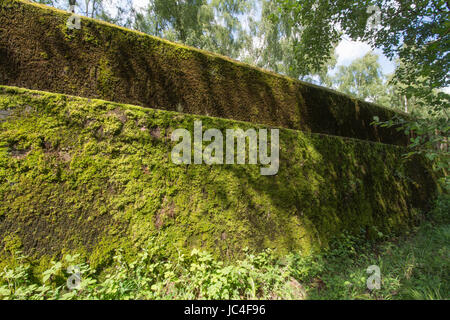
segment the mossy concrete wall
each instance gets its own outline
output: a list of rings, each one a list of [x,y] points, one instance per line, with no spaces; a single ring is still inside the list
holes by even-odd
[[[437,188],[432,173],[422,158],[403,160],[404,147],[333,136],[307,133],[288,129],[280,129],[280,168],[277,176],[260,176],[259,165],[174,165],[170,160],[170,153],[175,143],[170,140],[170,133],[177,128],[188,128],[192,133],[194,120],[202,120],[204,129],[259,128],[264,126],[213,117],[199,116],[50,93],[0,86],[0,251],[19,249],[34,256],[49,257],[73,250],[84,252],[94,265],[100,265],[109,259],[114,249],[121,248],[128,252],[155,237],[168,244],[174,253],[194,247],[208,249],[227,258],[235,257],[247,246],[253,249],[273,248],[279,253],[297,250],[305,252],[327,246],[329,240],[345,231],[370,237],[379,231],[385,234],[399,232],[414,224],[418,212],[425,209]]]
[[[360,101],[327,89],[264,71],[214,54],[172,43],[153,37],[83,17],[81,30],[68,30],[66,24],[70,13],[25,1],[1,0],[0,8],[0,84],[101,99],[153,108],[226,118],[317,133],[322,133],[400,145],[407,144],[407,137],[393,129],[374,127],[370,125],[376,115],[383,121],[391,118],[396,112],[365,102]]]

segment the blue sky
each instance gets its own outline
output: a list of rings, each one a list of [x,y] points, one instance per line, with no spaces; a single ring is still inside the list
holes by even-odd
[[[336,49],[336,53],[338,54],[338,58],[337,65],[348,65],[354,60],[362,57],[372,49],[368,44],[361,42],[357,42],[346,39],[341,41]],[[389,74],[394,72],[396,66],[378,49],[373,52],[379,55],[379,62],[382,67],[384,74]]]

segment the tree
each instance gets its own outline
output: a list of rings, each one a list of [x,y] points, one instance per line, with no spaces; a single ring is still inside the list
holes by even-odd
[[[106,21],[110,23],[122,26],[128,28],[132,28],[135,23],[136,11],[133,5],[133,0],[118,0],[120,1],[112,0],[102,0],[101,7],[95,15],[96,18]],[[114,13],[108,12],[105,8],[106,2],[109,7],[115,11]]]
[[[90,16],[92,18],[97,17],[103,10],[104,12],[103,5],[103,1],[101,0],[84,0],[84,15],[88,17]]]
[[[252,2],[241,0],[214,0],[210,1],[204,0],[150,0],[145,12],[136,14],[135,28],[143,32],[203,49],[215,52],[235,58],[239,57],[243,49],[249,45],[249,37],[241,25],[239,18],[251,9]]]
[[[301,30],[301,36],[296,44],[297,60],[303,59],[302,65],[318,69],[327,60],[330,47],[341,40],[344,33],[354,40],[366,41],[374,48],[380,48],[388,58],[400,60],[400,64],[390,82],[399,97],[403,99],[407,111],[407,101],[413,101],[418,109],[426,110],[427,118],[408,120],[399,118],[379,125],[394,126],[414,136],[410,145],[412,152],[407,154],[424,153],[429,159],[434,161],[435,168],[443,173],[445,185],[450,191],[450,181],[448,177],[448,171],[450,159],[448,148],[440,148],[448,143],[450,132],[448,110],[450,103],[450,96],[440,89],[449,86],[450,44],[450,2],[441,0],[363,0],[356,2],[352,0],[276,0],[276,5],[281,9],[273,16],[276,21],[282,21],[286,31]]]
[[[330,41],[309,43],[314,47],[314,51],[309,48],[307,39],[317,37],[314,33],[314,26],[305,24],[300,21],[294,24],[292,22],[293,16],[283,11],[280,3],[276,1],[260,0],[261,10],[261,20],[252,22],[253,27],[251,31],[254,38],[254,47],[251,51],[251,57],[250,62],[258,66],[272,70],[276,72],[285,74],[294,78],[299,78],[305,80],[311,80],[314,75],[326,82],[326,75],[329,69],[335,68],[336,60],[334,56],[334,52],[337,42]],[[327,23],[327,22],[317,18],[317,23]]]
[[[443,95],[432,95],[433,89],[449,86],[449,69],[450,59],[449,52],[450,36],[449,1],[435,0],[363,0],[358,2],[346,0],[276,0],[276,5],[279,9],[277,14],[271,16],[277,21],[281,21],[287,33],[297,30],[301,30],[301,36],[296,43],[296,53],[304,68],[316,70],[329,58],[329,49],[341,40],[345,33],[354,40],[366,41],[371,44],[373,48],[380,48],[388,58],[401,60],[402,67],[398,68],[390,83],[394,84],[398,82],[404,85],[399,87],[403,96],[410,98],[414,96],[426,103],[431,112],[441,112],[449,107],[444,102],[449,99]],[[377,25],[370,27],[369,18],[373,18],[375,13]],[[418,85],[413,85],[418,81],[422,82]]]
[[[356,97],[361,99],[380,104],[385,105],[389,103],[387,95],[387,87],[384,82],[385,81],[385,77],[382,72],[381,67],[378,61],[378,56],[372,52],[368,52],[364,57],[355,60],[348,66],[340,66],[338,71],[332,79],[333,83],[339,91]]]
[[[315,64],[325,60],[332,44],[340,41],[345,33],[355,40],[367,41],[375,48],[381,48],[386,56],[390,58],[398,57],[407,61],[417,63],[414,72],[409,78],[413,80],[418,74],[426,74],[430,76],[430,80],[433,87],[442,87],[448,85],[449,78],[448,74],[449,60],[448,49],[450,36],[448,31],[450,27],[449,16],[450,1],[434,0],[364,0],[356,2],[352,0],[275,0],[280,12],[273,16],[278,20],[282,21],[287,30],[302,30],[302,36],[297,43],[299,55]],[[378,25],[373,28],[368,28],[368,20],[374,13],[371,9],[379,10],[379,18]]]

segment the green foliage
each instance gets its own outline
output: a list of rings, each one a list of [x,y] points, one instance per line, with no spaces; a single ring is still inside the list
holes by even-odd
[[[119,250],[113,257],[113,262],[107,271],[100,276],[85,263],[79,263],[81,282],[80,287],[71,291],[67,288],[66,284],[58,280],[61,274],[67,278],[70,274],[62,272],[62,262],[52,262],[51,268],[45,271],[41,277],[33,278],[30,272],[30,265],[26,263],[24,256],[16,260],[17,267],[6,268],[0,274],[0,298],[7,299],[187,299],[253,299],[264,296],[285,294],[289,275],[275,259],[270,250],[256,255],[248,253],[244,260],[235,261],[231,266],[217,260],[211,254],[194,249],[189,256],[181,255],[175,260],[169,260],[163,247],[153,244],[149,247],[142,248],[136,258],[131,262],[126,261]],[[66,256],[63,266],[69,266],[74,257]],[[291,292],[291,298],[295,298],[295,292]]]
[[[323,15],[311,8],[317,1],[302,1],[302,15],[294,12],[285,13],[281,4],[276,1],[262,0],[257,3],[261,10],[261,19],[251,21],[251,33],[255,39],[246,60],[251,63],[297,79],[310,80],[312,75],[320,76],[322,82],[326,82],[324,77],[329,69],[333,68],[337,62],[333,54],[337,43],[331,40],[338,35],[332,32],[327,34],[320,34],[322,25],[332,22],[328,19],[323,19]],[[324,10],[328,10],[328,2],[317,2]],[[322,37],[330,37],[324,42]],[[314,20],[314,24],[306,22]]]
[[[448,86],[450,57],[448,53],[449,30],[449,2],[438,0],[405,1],[391,0],[368,0],[355,2],[346,0],[316,1],[278,0],[276,2],[280,8],[276,21],[282,21],[288,30],[300,29],[307,34],[297,40],[296,45],[299,49],[298,59],[303,59],[303,63],[313,65],[316,69],[323,65],[329,56],[327,48],[339,42],[344,34],[348,35],[354,40],[367,41],[374,48],[382,49],[385,55],[392,59],[397,59],[399,65],[390,82],[392,93],[397,96],[397,101],[390,101],[394,106],[403,105],[403,110],[408,111],[408,103],[414,102],[415,109],[420,109],[434,115],[445,113],[448,120],[449,95],[437,90]],[[380,23],[372,29],[366,26],[371,13],[366,10],[371,6],[377,6],[380,10]],[[370,82],[361,86],[361,89],[368,90],[372,86]],[[412,122],[411,127],[419,124]],[[354,76],[351,81],[359,79]],[[349,81],[342,79],[344,83]]]
[[[448,69],[449,65],[448,50],[448,26],[449,6],[448,2],[437,0],[404,1],[392,0],[368,0],[360,1],[338,0],[322,1],[308,0],[304,1],[292,0],[278,0],[276,2],[280,8],[277,19],[283,21],[289,31],[299,29],[304,32],[303,37],[298,37],[298,43],[299,57],[309,60],[317,66],[324,62],[333,43],[339,42],[344,33],[353,39],[367,41],[377,48],[381,48],[388,57],[393,58],[397,56],[415,66],[416,72],[408,75],[411,84],[421,75],[431,76],[432,87],[442,87],[448,84]],[[372,13],[367,10],[371,6],[379,6],[381,13],[380,25],[375,30],[367,27],[368,18]]]
[[[338,91],[351,95],[364,100],[374,102],[381,105],[386,105],[386,100],[388,100],[385,94],[386,90],[385,89],[386,87],[383,82],[384,79],[378,59],[378,55],[370,52],[363,57],[355,60],[348,66],[340,66],[336,75],[332,78],[332,82],[336,85]]]
[[[252,2],[239,0],[215,0],[211,1],[201,0],[178,1],[176,0],[150,0],[145,11],[136,13],[135,18],[134,28],[140,31],[181,43],[236,58],[239,56],[243,49],[249,46],[250,42],[248,35],[243,28],[238,18],[244,14],[249,12],[252,6]]]
[[[433,169],[438,173],[443,189],[450,193],[450,179],[449,175],[450,157],[450,150],[449,146],[450,136],[450,125],[448,117],[419,118],[412,121],[406,120],[400,116],[397,116],[388,121],[380,122],[376,116],[373,123],[384,127],[394,127],[399,131],[404,131],[405,134],[410,136],[409,152],[404,155],[407,159],[418,154],[425,156],[432,163]]]
[[[384,123],[384,127],[396,126],[400,130],[412,135],[409,156],[415,154],[424,154],[435,163],[435,169],[443,174],[446,188],[448,188],[448,122],[449,95],[439,90],[449,85],[449,72],[450,58],[448,48],[450,34],[448,33],[449,25],[450,6],[448,1],[432,0],[411,1],[385,0],[349,1],[345,0],[317,1],[278,0],[273,6],[280,8],[273,16],[277,23],[283,23],[284,30],[298,34],[299,29],[302,33],[295,45],[298,47],[297,58],[303,60],[303,65],[310,65],[317,69],[325,63],[329,52],[328,48],[340,41],[345,33],[354,40],[367,41],[374,48],[381,48],[385,55],[392,59],[397,59],[398,65],[395,74],[384,88],[375,57],[369,55],[352,63],[349,67],[341,67],[335,79],[339,90],[358,97],[402,109],[406,112],[413,112],[422,116],[419,120],[394,120]],[[380,11],[380,19],[377,26],[370,29],[367,25],[369,17],[372,13],[367,9],[376,5]]]

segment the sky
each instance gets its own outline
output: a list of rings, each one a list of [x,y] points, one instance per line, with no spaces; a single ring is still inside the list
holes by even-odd
[[[148,2],[148,0],[133,0],[133,4],[135,8],[141,8],[145,7]]]
[[[336,48],[336,52],[338,57],[337,65],[345,65],[347,66],[354,60],[362,57],[371,50],[371,46],[363,42],[357,41],[359,42],[349,40],[347,39],[343,39]],[[384,74],[389,74],[394,72],[396,66],[378,49],[374,51],[379,57],[379,62],[382,68]]]

